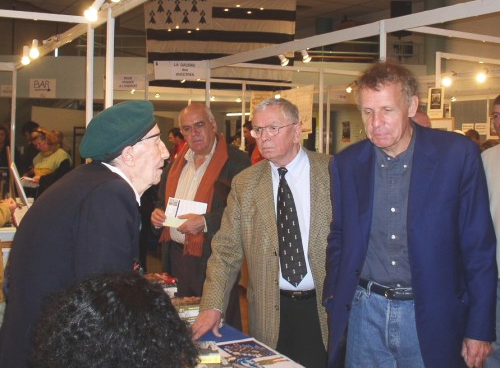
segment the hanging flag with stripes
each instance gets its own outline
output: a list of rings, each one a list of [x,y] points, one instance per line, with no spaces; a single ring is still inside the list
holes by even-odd
[[[144,6],[147,39],[148,73],[154,74],[154,63],[160,61],[192,61],[209,60],[286,42],[293,41],[295,32],[295,20],[296,0],[243,0],[238,2],[227,0],[149,0]],[[238,68],[224,67],[211,70],[211,78],[246,80],[250,86],[252,81],[280,82],[291,83],[291,72],[280,70]],[[149,85],[158,86],[180,87],[179,81],[155,78]],[[281,65],[277,56],[248,61],[250,63],[273,65]],[[204,88],[204,83],[188,79],[182,88]],[[240,89],[240,85],[213,82],[212,88]],[[252,89],[267,89],[255,85]]]

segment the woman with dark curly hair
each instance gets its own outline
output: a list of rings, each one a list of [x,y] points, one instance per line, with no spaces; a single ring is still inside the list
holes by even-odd
[[[192,341],[190,329],[180,318],[170,299],[161,286],[152,283],[141,276],[127,273],[113,273],[91,277],[64,291],[50,297],[35,331],[34,347],[31,356],[31,364],[37,368],[61,367],[70,368],[117,368],[138,368],[148,367],[179,368],[194,367],[198,360],[198,353]]]

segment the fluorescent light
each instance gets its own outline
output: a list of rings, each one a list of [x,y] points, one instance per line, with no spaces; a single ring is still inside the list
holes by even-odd
[[[237,113],[236,112],[234,113],[226,113],[226,116],[230,117],[231,116],[242,116],[242,113],[241,112]],[[243,115],[248,116],[250,115],[250,112],[247,112]]]

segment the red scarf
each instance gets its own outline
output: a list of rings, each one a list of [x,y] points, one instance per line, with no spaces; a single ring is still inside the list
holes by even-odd
[[[211,212],[211,207],[214,194],[214,185],[219,176],[222,169],[228,159],[227,145],[226,145],[222,134],[216,133],[216,147],[212,157],[201,180],[193,201],[203,202],[207,203],[207,213]],[[190,147],[186,144],[178,154],[169,172],[167,179],[165,195],[165,206],[169,197],[174,197],[182,170],[187,162],[185,155]],[[202,257],[203,246],[205,234],[202,232],[195,235],[185,235],[184,251],[184,255],[188,255],[198,257]],[[159,241],[170,241],[170,227],[164,227]]]

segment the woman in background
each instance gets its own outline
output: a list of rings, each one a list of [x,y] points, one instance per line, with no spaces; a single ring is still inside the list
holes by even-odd
[[[40,127],[31,133],[32,144],[40,151],[33,160],[33,168],[27,176],[32,177],[34,183],[39,185],[34,197],[37,197],[52,184],[66,173],[70,171],[72,164],[71,158],[68,153],[61,148],[59,143],[59,139],[56,134],[44,128]]]

